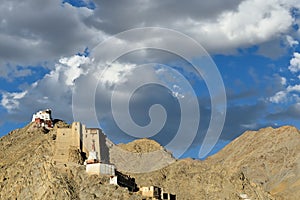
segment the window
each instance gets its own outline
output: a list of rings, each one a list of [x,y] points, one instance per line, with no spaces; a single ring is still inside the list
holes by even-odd
[[[168,193],[163,193],[163,199],[168,199]]]

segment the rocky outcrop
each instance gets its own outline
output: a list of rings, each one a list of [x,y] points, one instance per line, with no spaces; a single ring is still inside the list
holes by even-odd
[[[125,172],[138,173],[142,173],[154,171],[165,167],[175,162],[176,160],[171,153],[166,151],[161,145],[156,142],[152,140],[146,139],[140,139],[126,144],[112,145],[110,148],[110,162],[114,164],[118,170]]]
[[[218,163],[220,164],[231,173],[241,172],[254,183],[261,186],[266,191],[278,199],[298,199],[300,196],[300,132],[294,127],[288,126],[284,126],[276,129],[270,127],[262,129],[258,131],[248,131],[225,147],[225,148],[215,155],[208,159],[208,162],[213,164]]]
[[[163,150],[165,150],[160,144],[153,140],[148,139],[146,138],[142,138],[144,139],[139,139],[128,143],[126,144],[120,143],[122,144],[118,144],[118,148],[119,147],[124,150],[127,151],[134,153],[148,153]]]

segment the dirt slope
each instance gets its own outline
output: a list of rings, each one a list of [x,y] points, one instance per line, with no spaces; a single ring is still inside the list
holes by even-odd
[[[300,135],[298,130],[293,127],[286,126],[277,129],[267,128],[256,131],[248,131],[228,145],[218,153],[204,161],[188,159],[176,160],[157,143],[146,139],[138,140],[128,144],[115,145],[110,143],[112,161],[121,171],[128,168],[142,173],[131,173],[139,186],[147,186],[154,185],[163,187],[165,191],[176,194],[178,200],[225,199],[286,199],[297,200],[300,195]],[[54,162],[52,158],[54,151],[56,128],[47,134],[41,129],[36,128],[31,124],[21,129],[16,130],[0,139],[0,199],[107,199],[141,199],[140,195],[136,193],[131,194],[124,188],[108,185],[108,177],[102,176],[87,176],[84,166],[77,164],[81,161],[60,165]],[[162,168],[152,168],[158,164],[166,165]],[[68,126],[60,122],[59,126]],[[74,155],[75,160],[80,158]]]
[[[123,144],[115,145],[111,146],[110,151],[110,162],[115,164],[118,170],[125,172],[139,173],[144,172],[148,172],[160,169],[167,166],[176,161],[176,159],[159,144],[153,140],[145,139],[141,139],[133,141],[127,144]]]
[[[108,185],[108,177],[96,176],[88,176],[85,172],[85,167],[74,163],[61,166],[52,161],[55,141],[54,139],[55,129],[46,135],[42,129],[35,128],[30,124],[24,128],[16,130],[5,136],[0,139],[0,199],[48,199],[107,199],[140,199],[141,197],[137,194],[130,195],[127,189],[115,186]]]
[[[298,200],[300,196],[300,133],[295,127],[285,126],[277,129],[269,128],[265,128],[258,131],[248,131],[228,145],[218,153],[204,161],[197,161],[189,159],[180,160],[161,170],[151,173],[135,174],[138,184],[149,184],[158,185],[165,188],[169,192],[176,193],[179,199],[241,199],[246,196],[250,199],[279,199]]]
[[[275,197],[279,199],[299,199],[300,195],[300,132],[294,127],[288,126],[284,126],[276,129],[270,128],[272,127],[262,129],[258,131],[250,131],[246,132],[241,136],[232,142],[217,154],[208,159],[209,163],[221,163],[223,167],[229,170],[229,172],[234,173],[241,170],[248,178],[258,185],[261,185],[263,189],[271,193]]]

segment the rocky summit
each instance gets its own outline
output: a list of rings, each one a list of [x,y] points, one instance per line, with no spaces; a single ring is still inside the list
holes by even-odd
[[[152,184],[167,188],[172,192],[176,192],[178,199],[262,199],[297,200],[300,196],[300,132],[295,127],[287,126],[275,129],[270,127],[261,129],[258,131],[247,131],[229,144],[221,151],[203,161],[188,159],[179,160],[165,168],[148,174],[135,174],[138,184]]]
[[[117,169],[135,178],[137,186],[148,186],[152,185],[164,188],[165,191],[176,195],[176,199],[180,200],[223,199],[286,199],[297,200],[300,196],[300,133],[295,127],[286,126],[275,129],[271,128],[265,128],[258,131],[247,131],[228,145],[218,153],[202,161],[190,159],[174,159],[171,154],[153,140],[143,139],[126,144],[116,145],[110,142],[110,161],[115,164]],[[0,138],[0,199],[121,199],[144,199],[139,192],[131,192],[125,187],[109,184],[109,176],[101,175],[87,175],[81,153],[74,149],[68,149],[70,161],[64,164],[57,163],[53,159],[55,148],[57,128],[70,126],[62,122],[55,124],[54,128],[47,132],[44,128],[37,127],[32,123],[21,129],[14,130],[7,135]],[[153,163],[159,162],[156,170],[142,163],[148,159],[140,155],[155,153],[159,160],[152,159]]]

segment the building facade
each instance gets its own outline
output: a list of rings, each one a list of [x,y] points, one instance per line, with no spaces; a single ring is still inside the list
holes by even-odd
[[[100,129],[94,128],[88,128],[84,125],[79,122],[73,122],[70,128],[58,128],[56,136],[56,147],[54,156],[54,160],[64,163],[65,162],[69,162],[69,149],[78,149],[82,152],[86,154],[86,157],[92,157],[95,163],[104,163],[109,164],[109,150],[106,144],[106,136]]]
[[[51,128],[53,127],[53,124],[51,114],[51,110],[49,109],[45,109],[47,110],[39,111],[37,113],[33,114],[32,118],[32,122],[35,122],[39,128],[40,127]]]
[[[143,199],[148,200],[148,199],[155,200],[176,200],[176,195],[170,193],[164,192],[163,188],[162,188],[155,186],[151,186],[149,187],[140,187],[139,190],[143,198]]]

